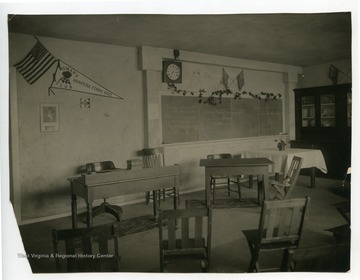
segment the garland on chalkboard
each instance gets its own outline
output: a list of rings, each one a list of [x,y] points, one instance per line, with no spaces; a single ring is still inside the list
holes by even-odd
[[[281,98],[281,94],[277,94],[262,92],[259,94],[254,94],[250,92],[245,91],[239,92],[234,92],[229,89],[218,90],[211,92],[210,96],[205,96],[207,92],[205,89],[199,89],[198,94],[198,103],[208,104],[214,106],[222,103],[222,96],[231,96],[233,95],[235,100],[240,99],[244,96],[247,96],[258,99],[271,100],[276,100]],[[190,95],[194,96],[194,92],[181,89],[178,89],[174,83],[168,83],[168,88],[174,93],[178,94],[182,94],[183,96]]]

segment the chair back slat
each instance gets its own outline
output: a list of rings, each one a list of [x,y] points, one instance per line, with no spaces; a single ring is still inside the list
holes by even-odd
[[[264,201],[262,208],[260,220],[259,224],[258,239],[259,244],[263,243],[284,242],[291,242],[296,245],[300,239],[306,211],[310,198],[306,197],[307,198],[281,200],[279,201]]]
[[[273,209],[268,212],[268,214],[267,225],[265,233],[266,233],[265,238],[272,238],[274,235],[274,231],[276,227],[277,223],[276,224],[277,213],[277,209]]]
[[[186,209],[164,210],[160,210],[159,215],[159,232],[160,252],[161,270],[163,271],[165,264],[165,259],[167,256],[182,255],[189,255],[193,254],[198,256],[202,254],[206,259],[210,253],[211,245],[211,209],[205,208],[188,208]],[[204,224],[207,223],[207,227],[204,231]]]
[[[273,181],[271,184],[277,189],[277,193],[274,198],[281,199],[289,199],[295,187],[301,168],[303,162],[303,158],[295,156],[294,156],[292,160],[289,168],[284,178],[284,182],[279,182],[278,186],[276,181]],[[283,184],[286,183],[285,185]]]
[[[294,156],[291,163],[288,171],[285,177],[290,179],[289,183],[292,184],[292,183],[297,181],[300,171],[303,160],[303,158],[295,156]]]
[[[81,241],[81,246],[77,245],[74,246],[77,247],[76,251],[80,251],[79,250],[83,251],[83,253],[87,254],[91,254],[93,250],[92,244],[92,240],[91,237],[85,235],[84,237],[78,240],[74,240],[75,242],[73,243],[76,243],[76,241],[79,241],[79,244]]]
[[[98,172],[103,171],[117,169],[112,161],[100,161],[102,162],[97,162],[87,163],[86,166],[86,172],[89,173],[94,172]]]
[[[190,231],[189,224],[189,217],[182,217],[181,220],[181,228],[182,248],[189,248],[189,229]]]
[[[203,234],[203,220],[201,216],[196,216],[195,219],[195,236],[194,234],[195,242],[195,247],[201,247]]]
[[[169,220],[168,221],[168,248],[171,249],[169,250],[176,249],[176,219],[171,219]]]
[[[279,229],[279,233],[282,234],[286,234],[286,232],[288,229],[287,225],[290,217],[291,217],[292,213],[291,209],[289,210],[285,208],[281,209],[280,210],[280,216]]]
[[[207,155],[207,159],[225,159],[232,158],[232,154],[228,153],[223,153],[219,154],[211,154]]]
[[[68,272],[86,272],[119,271],[119,263],[120,259],[118,245],[119,231],[116,224],[107,224],[89,228],[57,230],[53,230],[53,235],[54,253],[73,255],[73,257],[64,259]],[[98,253],[104,255],[106,254],[113,255],[113,258],[106,258],[88,257],[91,256],[97,256]],[[62,273],[62,267],[59,258],[56,258],[56,266],[58,271]],[[110,251],[110,243],[113,246]],[[60,246],[63,242],[64,246]],[[64,247],[64,250],[60,249]]]
[[[163,147],[159,147],[157,148],[147,148],[142,150],[141,152],[143,160],[143,166],[144,168],[161,167],[165,166],[164,150]]]

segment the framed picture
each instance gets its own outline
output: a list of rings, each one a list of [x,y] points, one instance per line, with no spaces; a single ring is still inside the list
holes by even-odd
[[[47,132],[48,131],[59,131],[59,108],[58,104],[49,104],[41,103],[40,106],[40,117],[41,131]]]

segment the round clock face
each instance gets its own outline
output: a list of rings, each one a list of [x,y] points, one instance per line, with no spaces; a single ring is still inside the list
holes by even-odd
[[[181,71],[180,67],[178,65],[174,64],[169,64],[166,70],[166,74],[168,78],[174,81],[175,81],[180,77]]]

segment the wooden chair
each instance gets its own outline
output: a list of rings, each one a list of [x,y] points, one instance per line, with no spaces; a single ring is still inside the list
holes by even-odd
[[[269,183],[275,190],[275,195],[271,198],[274,199],[285,199],[290,198],[290,196],[296,184],[301,168],[303,162],[303,158],[298,157],[294,156],[288,171],[282,182],[278,181],[270,180]]]
[[[237,192],[239,196],[239,199],[241,199],[241,195],[240,182],[241,175],[235,175],[231,176],[215,176],[211,177],[210,182],[210,190],[212,194],[213,198],[213,202],[215,199],[216,188],[226,188],[229,196],[231,192]],[[207,155],[207,159],[228,159],[232,158],[232,155],[228,153],[224,153],[220,154],[211,154]],[[235,183],[237,186],[237,190],[233,190],[231,187],[231,183]]]
[[[163,167],[164,165],[165,167],[164,147],[160,147],[156,148],[148,148],[141,150],[141,153],[143,161],[143,168]],[[165,188],[160,191],[155,192],[154,191],[152,195],[150,191],[146,192],[145,197],[145,203],[148,204],[152,199],[153,201],[153,194],[157,195],[157,200],[159,204],[162,198],[164,201],[166,197],[175,197],[177,201],[178,204],[180,204],[180,198],[178,190],[174,187],[170,187],[172,188]]]
[[[112,223],[94,227],[73,229],[53,230],[52,233],[56,268],[58,272],[105,272],[120,271],[120,266],[119,244],[118,242],[119,234],[118,223]]]
[[[172,210],[164,210],[159,212],[159,233],[160,255],[160,268],[161,272],[167,272],[167,264],[177,261],[183,258],[186,260],[198,260],[201,264],[202,271],[204,272],[208,271],[210,266],[211,246],[212,214],[212,209],[203,207],[205,208],[192,208]]]
[[[242,231],[247,240],[251,254],[251,260],[248,268],[248,272],[260,272],[258,260],[260,252],[282,250],[283,252],[282,261],[280,267],[280,271],[289,271],[294,251],[298,248],[301,237],[306,211],[310,201],[309,197],[306,198],[290,199],[274,201],[269,201],[265,200],[262,207],[259,225],[258,229],[254,230],[244,230]],[[261,271],[267,271],[274,270],[272,267]]]
[[[93,217],[102,213],[108,213],[112,215],[120,222],[121,218],[123,212],[121,207],[116,205],[111,205],[105,200],[108,198],[104,198],[104,200],[102,204],[93,208]],[[100,162],[86,163],[86,172],[89,173],[95,172],[99,173],[106,172],[110,172],[116,169],[115,164],[111,161],[104,161]]]

